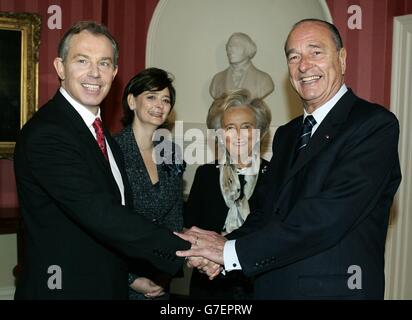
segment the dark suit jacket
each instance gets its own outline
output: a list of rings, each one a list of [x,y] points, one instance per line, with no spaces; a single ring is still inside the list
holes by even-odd
[[[262,211],[251,214],[243,226],[227,237],[231,239],[237,238],[236,249],[242,268],[247,275],[256,275],[255,290],[257,299],[296,299],[325,298],[382,299],[384,294],[384,251],[390,208],[401,178],[398,154],[399,125],[394,115],[381,106],[372,104],[357,97],[349,90],[338,102],[326,117],[312,137],[306,149],[292,166],[294,147],[302,121],[302,116],[277,129],[273,143],[273,156],[269,166],[268,179],[273,181],[272,186],[267,189],[267,197]],[[358,266],[356,275],[358,279],[352,278],[351,266]],[[351,289],[348,283],[356,285],[362,289]]]
[[[168,230],[155,225],[121,205],[121,196],[108,164],[98,146],[93,136],[81,117],[62,95],[58,92],[51,101],[41,108],[23,128],[15,149],[15,170],[20,207],[26,230],[25,254],[22,272],[17,285],[15,299],[127,299],[128,293],[126,256],[134,258],[146,258],[166,272],[175,273],[183,262],[175,256],[176,249],[188,248],[189,245],[175,236]],[[126,202],[131,202],[130,193],[120,149],[106,131],[106,137],[117,163],[125,185]],[[48,274],[48,268],[53,265],[59,266],[62,273],[62,289],[49,290],[48,280],[53,274]]]
[[[203,229],[210,230],[220,233],[224,226],[228,212],[228,208],[226,204],[221,191],[219,182],[220,172],[216,162],[205,164],[197,168],[196,172],[188,200],[185,204],[184,217],[185,228],[196,226]],[[212,281],[205,275],[194,269],[192,275],[190,285],[190,297],[194,299],[226,299],[245,298],[239,295],[239,287],[243,287],[243,295],[247,292],[251,291],[251,285],[252,281],[240,272],[231,272],[217,278]],[[260,190],[264,187],[268,162],[262,158],[258,180],[253,193],[249,200],[249,204],[251,213],[259,208]]]
[[[223,197],[220,187],[219,176],[219,170],[217,163],[209,163],[198,167],[193,182],[188,200],[185,204],[184,213],[184,222],[186,229],[194,225],[203,229],[210,230],[220,233],[224,226],[228,212],[228,208]],[[257,210],[258,206],[259,191],[264,185],[268,161],[262,159],[261,161],[259,177],[253,193],[249,200],[249,204],[251,211]]]

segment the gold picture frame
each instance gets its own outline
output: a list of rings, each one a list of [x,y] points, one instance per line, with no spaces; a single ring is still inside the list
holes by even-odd
[[[0,12],[0,119],[0,158],[12,158],[17,136],[19,131],[24,124],[34,113],[38,107],[38,71],[41,17],[37,14],[31,13],[14,13]]]

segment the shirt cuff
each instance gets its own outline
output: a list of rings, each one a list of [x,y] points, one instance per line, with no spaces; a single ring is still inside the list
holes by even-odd
[[[224,267],[226,271],[238,270],[242,269],[239,261],[237,255],[235,247],[236,240],[229,240],[225,242],[223,253],[224,263]]]
[[[140,277],[138,276],[137,275],[133,273],[129,273],[128,276],[128,282],[129,286],[138,278]]]

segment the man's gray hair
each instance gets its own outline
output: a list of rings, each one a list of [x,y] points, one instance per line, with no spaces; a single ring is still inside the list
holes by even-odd
[[[302,23],[311,22],[320,24],[326,27],[330,32],[333,41],[336,47],[337,51],[338,51],[343,48],[343,42],[339,32],[335,25],[326,21],[319,19],[311,18],[307,18],[309,19],[305,19],[301,20],[294,24],[286,40],[284,46],[284,50],[286,54],[287,52],[287,45],[289,38],[290,35],[294,29]]]

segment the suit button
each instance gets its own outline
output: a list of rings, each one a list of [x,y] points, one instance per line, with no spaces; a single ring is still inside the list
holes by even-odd
[[[275,214],[280,214],[280,208],[276,208],[275,210]]]

